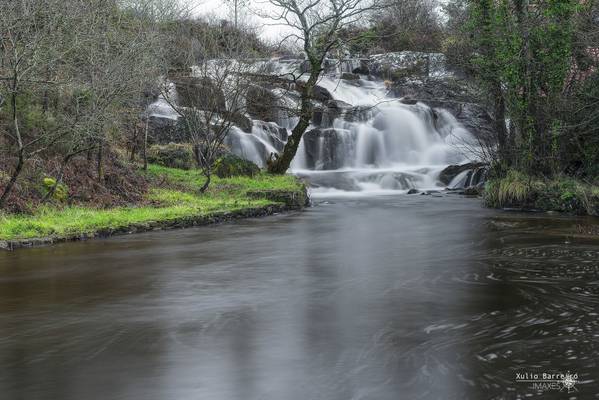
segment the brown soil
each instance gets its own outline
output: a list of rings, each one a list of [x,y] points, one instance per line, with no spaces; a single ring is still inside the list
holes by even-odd
[[[64,170],[63,183],[68,187],[68,197],[66,201],[60,202],[55,199],[49,201],[53,203],[74,205],[79,204],[93,205],[99,208],[104,208],[144,203],[145,195],[148,190],[148,178],[139,172],[139,168],[123,160],[113,153],[105,155],[103,179],[98,179],[95,160],[88,161],[85,156],[72,159]],[[5,206],[5,211],[30,213],[40,205],[46,192],[42,179],[47,177],[56,178],[61,168],[60,157],[47,160],[39,159],[32,159],[28,160]],[[0,193],[2,192],[14,167],[14,160],[0,159]]]

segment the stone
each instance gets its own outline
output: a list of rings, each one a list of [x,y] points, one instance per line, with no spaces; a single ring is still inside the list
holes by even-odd
[[[410,105],[414,105],[417,104],[418,100],[410,98],[411,97],[404,97],[399,100],[402,104]]]
[[[268,122],[277,122],[279,115],[279,104],[277,96],[270,90],[264,87],[256,85],[252,85],[248,90],[246,95],[247,107],[247,112],[252,118]]]
[[[470,186],[464,190],[463,194],[469,196],[479,196],[482,194],[481,187],[479,186]]]
[[[463,171],[479,169],[488,165],[484,163],[465,163],[467,164],[455,165],[451,165],[442,170],[439,176],[439,181],[445,185],[449,185],[452,180]]]
[[[177,93],[178,105],[184,107],[194,107],[200,110],[207,110],[221,112],[226,111],[226,101],[224,93],[218,85],[208,78],[186,77],[179,76],[171,81],[175,84]]]
[[[414,188],[413,188],[409,190],[408,190],[407,194],[416,194],[420,193],[420,191]]]
[[[360,76],[359,75],[354,73],[345,72],[341,74],[341,79],[346,80],[354,81],[355,80],[359,80],[360,78]]]
[[[314,129],[305,133],[303,137],[304,145],[308,167],[321,170],[328,170],[337,169],[343,166],[345,159],[345,150],[343,146],[344,138],[349,132],[332,128],[325,129]]]
[[[214,168],[214,174],[220,178],[229,178],[235,176],[247,176],[252,177],[256,175],[260,172],[260,168],[256,164],[232,154],[227,154],[216,161]]]

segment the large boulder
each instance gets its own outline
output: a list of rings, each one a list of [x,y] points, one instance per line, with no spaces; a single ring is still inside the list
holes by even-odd
[[[455,165],[451,165],[442,170],[440,174],[438,179],[441,183],[445,185],[449,185],[453,179],[463,172],[467,171],[471,171],[471,173],[475,175],[466,179],[467,183],[464,187],[472,186],[481,183],[484,179],[484,174],[488,165],[484,163],[465,163],[467,164]]]
[[[176,89],[178,105],[184,107],[194,107],[201,110],[207,110],[221,112],[226,111],[226,101],[225,96],[221,88],[208,78],[186,77],[180,76],[172,79]]]
[[[325,128],[329,128],[332,127],[335,120],[341,117],[344,121],[351,122],[361,122],[366,121],[373,116],[376,111],[373,107],[361,106],[354,106],[340,100],[329,100],[324,104],[320,104],[314,107],[312,117],[312,123],[317,126]]]
[[[244,159],[232,154],[227,154],[216,161],[214,169],[214,174],[220,178],[229,178],[235,176],[247,176],[252,177],[256,175],[260,172],[260,168],[252,162]]]
[[[179,143],[187,141],[186,133],[181,129],[177,119],[168,118],[159,116],[150,116],[148,123],[149,138],[149,142],[157,144]]]
[[[183,169],[189,169],[193,167],[194,160],[192,146],[187,144],[170,143],[166,145],[153,145],[148,148],[147,155],[148,162],[160,165],[167,167]]]
[[[345,72],[341,74],[341,79],[346,80],[353,81],[361,79],[359,78],[361,77],[357,74],[355,73]]]
[[[243,131],[247,133],[252,133],[253,124],[252,120],[245,115],[239,112],[231,112],[226,114],[226,116],[234,125],[238,127]]]
[[[270,122],[277,122],[279,115],[279,102],[275,93],[271,90],[265,87],[256,85],[252,85],[248,90],[246,95],[247,111],[250,116],[255,119]]]
[[[325,103],[331,100],[333,100],[333,97],[329,91],[325,88],[318,85],[316,85],[313,90],[313,94],[312,96],[314,100],[319,101]]]

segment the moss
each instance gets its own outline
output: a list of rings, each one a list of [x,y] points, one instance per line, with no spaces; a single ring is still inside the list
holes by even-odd
[[[42,180],[43,186],[43,192],[44,196],[56,185],[54,192],[52,195],[53,199],[61,202],[65,202],[68,198],[69,192],[68,188],[65,184],[61,183],[57,185],[56,184],[56,179],[50,177],[46,177]]]
[[[258,174],[260,170],[258,166],[252,162],[241,158],[232,154],[227,154],[217,160],[214,169],[214,173],[220,178],[229,178],[235,176],[247,176],[252,177]]]

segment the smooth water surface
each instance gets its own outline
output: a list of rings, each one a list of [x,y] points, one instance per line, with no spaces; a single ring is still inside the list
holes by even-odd
[[[599,241],[583,234],[596,228],[597,220],[499,212],[482,208],[477,200],[448,196],[443,197],[398,195],[375,198],[349,198],[324,201],[302,213],[194,229],[151,233],[0,254],[0,399],[36,399],[84,400],[132,399],[285,400],[414,399],[514,399],[529,396],[543,398],[599,398],[599,272]],[[571,392],[553,390],[542,393],[514,380],[517,372],[577,372],[579,382]]]

